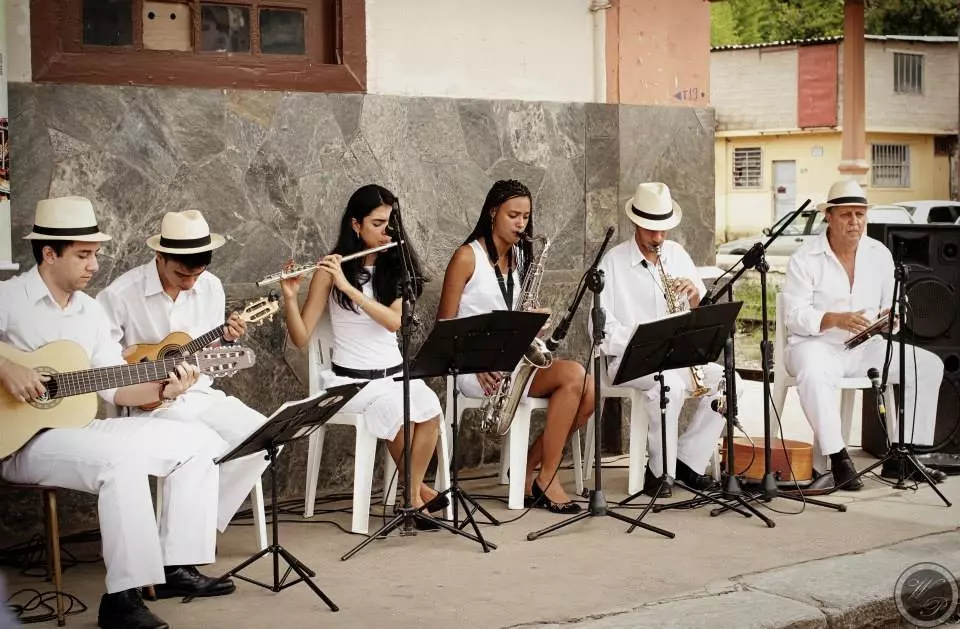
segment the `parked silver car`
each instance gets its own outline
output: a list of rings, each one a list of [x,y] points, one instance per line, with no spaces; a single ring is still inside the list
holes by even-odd
[[[827,226],[823,219],[823,213],[816,210],[805,210],[770,244],[765,253],[771,264],[783,264],[788,257],[807,240],[816,236]],[[772,227],[764,228],[761,235],[742,238],[720,245],[717,251],[717,265],[723,267],[733,264],[757,242],[766,242],[770,235],[778,231],[789,215],[780,218]],[[914,223],[907,209],[898,205],[879,205],[871,208],[867,214],[868,223],[883,223],[908,224]]]

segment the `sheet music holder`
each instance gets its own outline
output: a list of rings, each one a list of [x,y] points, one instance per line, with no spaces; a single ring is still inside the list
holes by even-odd
[[[411,364],[411,377],[420,378],[451,375],[455,384],[457,375],[487,372],[512,372],[523,358],[526,351],[550,316],[545,313],[508,311],[495,311],[484,314],[438,321],[430,335]],[[451,485],[447,491],[451,496],[454,512],[454,528],[463,534],[459,521],[459,505],[464,507],[464,524],[471,524],[475,535],[469,537],[479,542],[486,552],[495,546],[484,539],[472,514],[471,506],[494,524],[500,523],[459,485],[458,434],[459,411],[457,407],[458,393],[455,386],[453,393],[453,438],[451,464]]]
[[[662,472],[657,491],[636,520],[640,523],[657,501],[667,475],[666,416],[667,395],[664,389],[663,372],[675,369],[685,369],[717,360],[722,352],[730,331],[735,325],[736,318],[742,306],[742,302],[707,305],[638,326],[625,350],[612,384],[618,385],[652,374],[659,383],[661,423]],[[703,498],[725,505],[711,496],[675,481],[676,484]],[[642,490],[618,503],[624,505],[640,496]],[[628,531],[635,530],[636,523]]]
[[[184,603],[202,595],[205,590],[233,576],[249,583],[277,592],[302,582],[306,583],[327,605],[332,611],[340,610],[311,579],[317,574],[279,544],[279,506],[277,492],[276,456],[280,446],[308,435],[324,424],[364,387],[366,383],[351,383],[331,388],[302,400],[282,404],[263,424],[229,452],[215,461],[219,464],[266,451],[271,473],[271,485],[272,543],[268,546],[221,576],[200,591],[183,598]],[[238,573],[267,554],[273,555],[273,584],[266,584]],[[280,557],[289,565],[284,574],[280,577]],[[286,582],[292,571],[299,575],[294,581]]]

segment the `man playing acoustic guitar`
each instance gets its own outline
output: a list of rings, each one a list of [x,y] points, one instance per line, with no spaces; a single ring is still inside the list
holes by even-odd
[[[137,588],[166,582],[167,586],[194,592],[213,581],[199,573],[194,566],[214,562],[218,470],[212,460],[227,446],[215,432],[200,424],[188,426],[153,418],[95,420],[81,428],[54,428],[41,432],[0,463],[0,474],[7,482],[53,486],[97,494],[107,593],[101,598],[98,621],[103,629],[157,629],[169,626],[145,607]],[[28,236],[38,266],[0,285],[0,340],[22,352],[32,352],[55,342],[71,341],[83,348],[94,368],[123,364],[120,345],[110,339],[111,325],[103,308],[83,291],[98,268],[96,257],[101,243],[111,238],[99,231],[91,202],[81,196],[42,200],[37,204],[34,228]],[[31,411],[48,403],[55,414],[56,405],[47,398],[46,381],[36,371],[0,356],[0,396],[6,396],[0,427],[0,445],[5,437],[2,426],[16,423],[19,408]],[[131,406],[178,398],[198,380],[199,373],[194,365],[182,364],[164,382],[146,382],[99,392],[108,403]],[[159,529],[153,513],[149,476],[164,477],[164,503],[171,506],[162,516]],[[211,595],[229,594],[236,589],[229,581],[212,589]]]
[[[160,234],[148,238],[147,245],[156,252],[154,259],[121,275],[98,294],[97,299],[104,307],[112,323],[112,338],[128,349],[135,345],[158,343],[173,332],[183,332],[195,339],[213,329],[221,330],[222,342],[233,343],[244,334],[246,327],[238,313],[232,313],[224,323],[225,295],[221,281],[206,269],[212,261],[212,252],[226,241],[220,234],[211,234],[208,224],[198,210],[168,212],[162,220]],[[130,413],[207,426],[217,432],[229,445],[218,455],[223,455],[264,423],[266,418],[237,399],[213,388],[211,379],[202,375],[198,383],[185,395],[156,409],[133,408]],[[268,463],[263,455],[250,456],[220,465],[220,503],[218,515],[218,529],[223,532],[248,493],[255,487]],[[156,587],[158,597],[182,596],[181,592]]]
[[[848,340],[863,331],[891,305],[894,285],[894,263],[890,251],[881,243],[865,235],[868,206],[863,189],[855,181],[840,181],[831,186],[827,202],[818,205],[828,227],[816,238],[808,241],[790,257],[783,289],[783,318],[788,331],[785,365],[788,372],[796,377],[801,406],[814,431],[817,450],[830,458],[832,475],[826,475],[823,468],[814,486],[825,489],[832,479],[835,488],[858,491],[862,486],[843,442],[837,392],[838,381],[844,377],[864,377],[869,368],[883,369],[887,341],[881,336],[874,336],[851,349],[844,348]],[[943,362],[934,354],[921,348],[907,346],[905,379],[899,373],[899,363],[894,356],[889,369],[889,383],[905,383],[905,437],[910,444],[931,444],[933,440],[939,390],[943,372]],[[881,476],[896,478],[898,471],[884,463]],[[927,468],[926,472],[939,483],[945,479],[945,473]],[[813,465],[824,464],[818,455]]]

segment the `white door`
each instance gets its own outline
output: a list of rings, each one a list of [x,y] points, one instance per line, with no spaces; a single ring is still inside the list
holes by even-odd
[[[778,219],[796,209],[796,161],[791,160],[787,161],[773,161],[774,219]]]

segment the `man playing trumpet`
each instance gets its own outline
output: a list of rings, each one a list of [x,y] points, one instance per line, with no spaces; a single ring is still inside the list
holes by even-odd
[[[801,405],[814,431],[815,445],[821,455],[829,455],[833,484],[840,489],[859,490],[862,486],[842,439],[840,410],[837,401],[838,381],[844,377],[864,376],[870,367],[883,370],[886,342],[881,336],[875,336],[849,351],[844,345],[850,338],[866,329],[891,304],[894,284],[894,265],[891,253],[883,244],[865,235],[869,206],[862,189],[855,181],[841,181],[831,185],[827,202],[818,205],[828,227],[819,236],[805,243],[789,259],[783,293],[784,321],[787,327],[786,370],[796,378]],[[932,444],[943,365],[939,357],[925,350],[908,345],[904,387],[905,411],[908,424],[904,433],[909,444]],[[892,360],[889,367],[890,383],[900,383],[899,361]],[[897,470],[885,463],[881,476],[896,478]],[[938,483],[945,479],[944,473],[927,468],[927,473]],[[830,480],[821,468],[818,472],[825,480],[816,484],[821,487]],[[821,456],[815,456],[814,465],[822,465]],[[923,372],[924,378],[918,381],[917,372]]]

